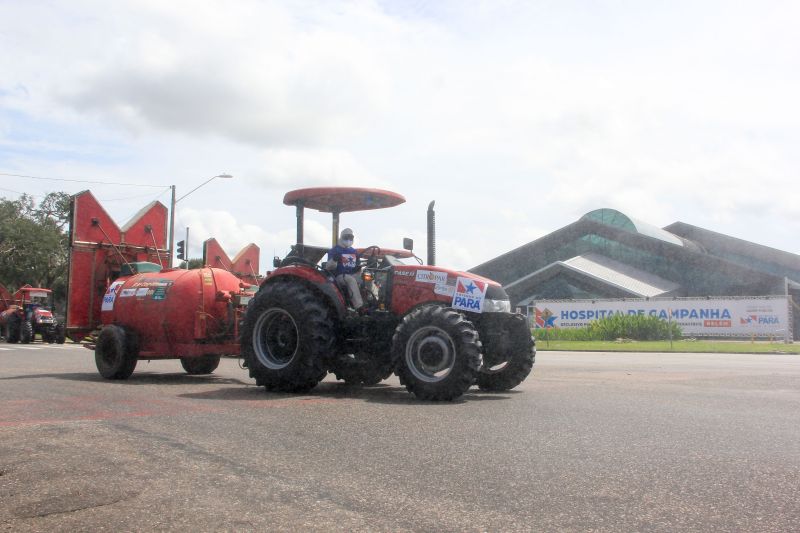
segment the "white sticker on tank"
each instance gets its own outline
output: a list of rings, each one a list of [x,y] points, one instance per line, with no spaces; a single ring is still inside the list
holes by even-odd
[[[103,298],[102,306],[101,307],[101,311],[109,311],[113,310],[114,303],[116,296],[118,288],[123,285],[124,281],[114,281],[108,288]]]
[[[136,297],[142,298],[147,296],[149,288],[145,287],[141,287],[137,289],[136,290],[136,294],[135,292]]]
[[[131,297],[135,295],[137,289],[131,288],[126,288],[128,289],[123,289],[120,293],[120,298],[122,298]]]

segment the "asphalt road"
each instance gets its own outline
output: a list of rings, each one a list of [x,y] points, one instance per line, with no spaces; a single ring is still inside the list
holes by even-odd
[[[105,381],[96,374],[92,353],[78,346],[0,346],[0,531],[274,530],[278,531],[800,531],[800,357],[792,355],[589,354],[540,352],[533,374],[518,390],[495,395],[473,391],[455,403],[419,403],[393,379],[377,387],[356,389],[328,380],[308,395],[269,394],[254,385],[234,359],[225,359],[213,377],[186,376],[177,361],[142,362],[127,382]]]

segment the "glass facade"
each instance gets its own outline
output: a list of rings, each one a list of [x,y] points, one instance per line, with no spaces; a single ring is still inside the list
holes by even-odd
[[[598,298],[611,298],[632,296],[613,285],[563,269],[551,273],[547,267],[588,253],[596,253],[677,284],[680,288],[669,294],[676,296],[716,296],[785,294],[784,276],[792,273],[791,268],[781,271],[772,265],[768,268],[757,257],[748,263],[745,256],[733,258],[729,249],[726,253],[715,254],[685,238],[628,217],[614,209],[600,209],[588,213],[576,222],[528,244],[472,269],[474,272],[496,280],[506,286],[513,303],[533,297],[553,299]]]

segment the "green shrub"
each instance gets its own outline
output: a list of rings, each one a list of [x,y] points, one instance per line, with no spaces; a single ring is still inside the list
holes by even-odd
[[[586,341],[611,341],[621,338],[645,341],[646,340],[665,340],[670,338],[670,328],[672,339],[678,339],[683,335],[677,323],[665,321],[654,316],[636,315],[624,315],[620,314],[606,317],[597,320],[582,328],[570,329],[551,328],[546,331],[541,329],[535,331],[536,337],[540,339]]]

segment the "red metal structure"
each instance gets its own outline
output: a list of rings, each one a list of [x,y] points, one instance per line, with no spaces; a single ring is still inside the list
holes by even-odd
[[[411,256],[412,241],[405,239],[403,254],[373,246],[361,249],[361,291],[368,308],[366,314],[349,310],[343,292],[330,273],[318,264],[328,249],[303,243],[304,209],[309,208],[332,213],[332,242],[337,242],[340,213],[393,207],[406,201],[400,194],[378,189],[346,188],[309,188],[286,193],[283,203],[296,207],[297,242],[288,256],[275,262],[276,269],[267,276],[249,306],[242,327],[242,353],[252,378],[269,390],[304,391],[314,387],[329,371],[349,383],[375,384],[395,372],[409,391],[424,399],[451,400],[463,394],[474,383],[487,390],[507,390],[520,384],[531,371],[535,356],[535,346],[524,316],[510,313],[510,301],[499,283],[473,274],[414,262],[406,264],[400,259]]]
[[[102,300],[110,284],[120,276],[124,265],[128,263],[147,262],[166,265],[169,252],[166,248],[167,207],[159,202],[153,202],[141,210],[121,229],[88,190],[72,196],[70,220],[70,248],[67,309],[67,335],[77,341],[94,331],[101,322],[100,311]]]
[[[203,264],[207,267],[221,268],[232,273],[247,283],[256,285],[260,282],[259,267],[260,249],[256,244],[251,243],[246,246],[236,254],[232,261],[215,238],[210,238],[203,242]]]

